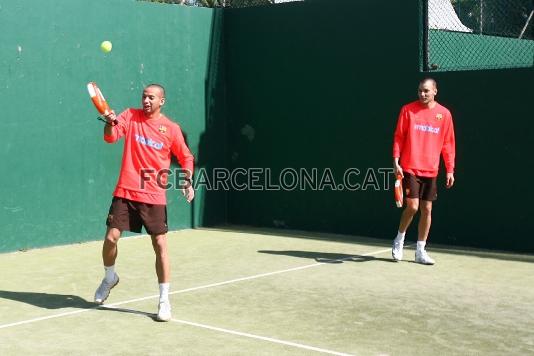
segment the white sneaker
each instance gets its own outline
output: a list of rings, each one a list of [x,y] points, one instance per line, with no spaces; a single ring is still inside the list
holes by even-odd
[[[159,321],[170,321],[171,319],[171,308],[170,301],[168,300],[163,300],[165,301],[160,301],[159,304],[158,313],[156,319]]]
[[[398,241],[395,239],[393,243],[392,252],[392,256],[393,260],[397,261],[401,261],[403,257],[403,249],[404,241]]]
[[[435,261],[427,254],[426,250],[422,250],[420,251],[416,251],[415,258],[415,263],[418,263],[427,265],[431,265],[435,264]]]
[[[116,286],[119,282],[119,276],[115,273],[113,282],[112,283],[108,283],[105,278],[102,281],[95,293],[94,301],[99,304],[103,304],[104,302],[108,297],[112,288]]]

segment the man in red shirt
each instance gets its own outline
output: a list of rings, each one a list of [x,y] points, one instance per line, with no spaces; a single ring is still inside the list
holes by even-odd
[[[437,85],[435,79],[427,78],[419,83],[418,92],[419,100],[408,104],[402,107],[398,120],[394,136],[393,153],[394,174],[403,176],[403,183],[406,205],[401,217],[397,235],[393,242],[392,255],[393,259],[397,261],[402,260],[405,234],[416,213],[420,210],[417,247],[415,258],[416,263],[432,265],[436,262],[427,254],[425,247],[431,223],[432,202],[437,199],[437,190],[436,181],[439,167],[440,153],[443,158],[446,169],[446,187],[451,188],[454,183],[455,139],[452,116],[449,110],[434,100],[437,93]]]
[[[171,155],[176,156],[185,174],[185,184],[182,192],[189,203],[194,197],[194,191],[191,182],[194,158],[184,140],[180,127],[161,113],[161,109],[165,102],[165,89],[157,84],[150,84],[144,90],[142,96],[142,109],[127,109],[118,116],[113,112],[105,117],[107,121],[104,130],[104,140],[109,143],[116,143],[122,136],[125,140],[120,174],[113,196],[106,224],[107,229],[103,245],[102,255],[105,271],[105,276],[95,293],[95,302],[101,304],[106,300],[112,288],[120,281],[115,269],[115,262],[117,255],[117,244],[123,230],[140,233],[143,225],[151,238],[156,257],[156,270],[160,291],[159,305],[157,319],[161,321],[171,320],[171,308],[168,296],[169,292],[170,270],[166,238],[167,228],[166,190]]]

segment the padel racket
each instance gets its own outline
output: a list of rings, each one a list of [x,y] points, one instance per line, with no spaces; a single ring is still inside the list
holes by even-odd
[[[394,186],[394,194],[396,206],[400,208],[401,207],[403,206],[403,193],[402,180],[402,176],[399,174],[396,179]]]
[[[95,82],[91,82],[87,84],[87,89],[94,105],[98,112],[102,115],[106,116],[110,114],[111,110],[108,104],[99,88]]]

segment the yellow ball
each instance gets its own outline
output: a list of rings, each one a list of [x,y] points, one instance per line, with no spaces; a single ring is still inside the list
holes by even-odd
[[[101,50],[105,53],[109,53],[112,49],[112,43],[109,41],[103,41],[100,46]]]

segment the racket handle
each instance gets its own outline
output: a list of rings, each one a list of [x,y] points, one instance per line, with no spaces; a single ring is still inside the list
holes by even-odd
[[[402,179],[401,175],[397,175],[397,178],[394,185],[394,189],[395,201],[397,207],[400,208],[403,206],[403,196],[402,183]]]

